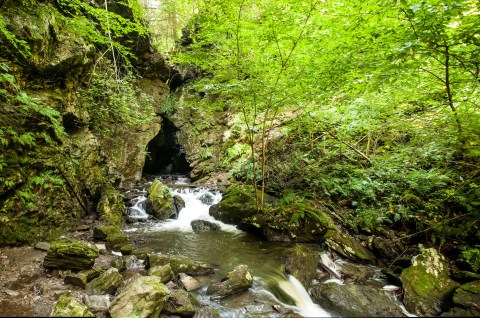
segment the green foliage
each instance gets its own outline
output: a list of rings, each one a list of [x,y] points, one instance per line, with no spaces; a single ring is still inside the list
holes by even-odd
[[[2,16],[0,16],[0,44],[5,45],[9,44],[10,45],[17,49],[24,58],[28,58],[31,54],[30,49],[30,47],[26,41],[17,38],[14,34],[9,31]]]
[[[92,74],[88,86],[79,91],[79,96],[84,102],[83,106],[89,113],[91,117],[90,123],[90,127],[99,132],[109,133],[107,127],[111,127],[113,123],[118,124],[125,124],[131,126],[151,123],[155,117],[153,110],[151,97],[137,88],[135,81],[135,76],[129,73],[120,78],[115,78],[116,70],[110,63],[104,70],[99,68]]]
[[[478,244],[475,248],[471,247],[464,247],[462,252],[462,256],[465,261],[469,264],[474,272],[478,272],[480,269],[480,247]]]

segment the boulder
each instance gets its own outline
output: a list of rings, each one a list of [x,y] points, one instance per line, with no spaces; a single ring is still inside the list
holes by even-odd
[[[373,277],[375,273],[375,271],[373,267],[360,264],[356,264],[347,262],[342,262],[339,270],[343,279],[356,282],[364,282]]]
[[[90,312],[86,306],[76,298],[69,293],[66,293],[61,296],[55,304],[49,316],[58,317],[92,317],[95,315]]]
[[[69,284],[83,288],[85,288],[85,285],[93,279],[98,277],[101,273],[101,268],[93,269],[83,270],[77,273],[67,273],[64,278],[64,282],[65,284]]]
[[[106,247],[111,250],[120,252],[124,255],[129,255],[133,253],[133,247],[127,235],[123,233],[113,233],[115,234],[108,235],[106,241]]]
[[[204,306],[197,310],[197,311],[193,317],[194,318],[220,318],[220,316],[217,310],[216,309],[209,306]]]
[[[93,228],[93,238],[97,240],[104,241],[106,240],[109,235],[118,234],[122,233],[121,232],[119,227],[114,225],[98,225]]]
[[[176,211],[179,212],[185,207],[185,202],[182,197],[179,196],[179,195],[175,195],[173,196],[173,200],[175,207]]]
[[[237,225],[241,223],[242,219],[253,216],[253,215],[257,214],[257,210],[255,198],[255,190],[253,186],[245,185],[238,185],[234,184],[227,188],[226,192],[221,201],[217,204],[210,207],[209,214],[216,219],[225,223]],[[266,202],[271,201],[268,195]],[[256,194],[260,195],[259,190]]]
[[[174,274],[184,273],[195,276],[198,275],[204,275],[213,273],[213,267],[206,263],[202,262],[194,261],[188,258],[181,256],[172,256],[157,254],[147,254],[147,266],[150,268],[157,266],[161,266],[169,264]]]
[[[191,225],[192,229],[196,232],[216,231],[220,230],[220,225],[215,223],[204,220],[193,220],[192,222],[191,220]]]
[[[122,282],[123,279],[116,268],[110,268],[99,276],[98,278],[94,279],[88,283],[87,283],[85,288],[87,293],[91,295],[96,294],[114,294]]]
[[[149,275],[159,277],[161,282],[161,283],[165,283],[173,279],[174,278],[174,274],[169,264],[165,264],[167,265],[160,266],[156,266],[149,268],[148,273]]]
[[[146,204],[146,209],[147,213],[151,214],[156,218],[161,220],[168,219],[174,210],[172,195],[171,191],[169,187],[165,185],[157,179],[156,179],[149,188],[148,193],[148,198]]]
[[[317,270],[320,259],[320,255],[318,251],[314,248],[306,245],[301,245],[299,244],[290,252],[285,263],[285,273],[292,275],[298,279],[307,290],[310,286],[312,280],[316,278]]]
[[[403,316],[401,309],[387,296],[383,290],[366,285],[347,284],[341,285],[334,282],[330,283],[319,284],[312,287],[311,294],[314,301],[322,305],[324,309],[337,313],[341,316],[355,317],[399,317]]]
[[[401,278],[404,290],[404,302],[408,311],[420,316],[436,316],[442,312],[442,306],[449,301],[455,290],[460,284],[450,279],[447,263],[444,256],[436,250],[432,248],[424,249],[421,248],[421,253],[412,258],[412,265],[402,271]]]
[[[214,298],[222,298],[236,293],[242,291],[246,290],[252,286],[253,282],[253,277],[250,270],[247,265],[238,265],[233,271],[229,272],[221,282],[209,285],[207,289],[207,295],[210,295]]]
[[[199,301],[195,297],[194,295],[184,290],[178,290],[170,294],[168,301],[165,304],[162,312],[172,315],[179,315],[183,317],[191,317],[195,314],[198,309],[200,305]]]
[[[354,261],[363,262],[374,263],[376,259],[374,255],[371,251],[351,237],[343,233],[338,230],[329,230],[324,237],[328,246],[335,251],[340,254],[349,259]]]
[[[455,292],[453,297],[453,301],[455,304],[468,310],[475,314],[475,316],[480,316],[480,280],[475,281],[461,285]]]
[[[89,242],[70,239],[63,237],[58,240],[59,241],[52,242],[47,254],[44,259],[43,265],[45,268],[58,269],[80,270],[83,269],[91,268],[99,254],[98,248]]]
[[[190,291],[200,288],[201,286],[200,282],[184,273],[180,273],[178,276],[178,278],[180,282],[185,290]]]
[[[90,311],[95,312],[107,312],[110,305],[110,296],[108,295],[84,295],[83,297],[83,301]]]
[[[129,280],[114,299],[110,305],[109,312],[112,318],[119,318],[136,316],[137,317],[159,317],[160,313],[169,297],[170,291],[165,285],[161,283],[160,278],[152,276],[142,276],[138,275]]]

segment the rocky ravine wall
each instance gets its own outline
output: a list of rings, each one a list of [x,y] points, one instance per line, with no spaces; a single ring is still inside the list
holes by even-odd
[[[25,58],[3,39],[0,52],[0,62],[8,66],[18,88],[37,100],[40,105],[48,105],[62,114],[59,118],[66,131],[66,136],[59,144],[58,149],[52,149],[46,146],[20,153],[10,145],[2,146],[0,158],[8,163],[0,172],[5,184],[0,185],[0,246],[47,239],[75,226],[84,216],[91,215],[107,224],[120,224],[124,209],[122,196],[115,190],[124,182],[140,179],[145,157],[146,144],[159,132],[161,125],[161,117],[157,115],[151,123],[138,125],[112,124],[107,133],[99,134],[91,128],[89,120],[92,107],[102,107],[101,101],[94,105],[84,105],[80,93],[103,51],[78,34],[61,15],[53,2],[46,1],[32,6],[24,6],[21,1],[2,1],[0,13],[9,31],[19,39],[26,41],[31,49],[31,57]],[[140,72],[136,84],[139,90],[150,95],[153,111],[158,112],[157,107],[169,89],[165,82],[168,77],[168,69],[162,57],[152,49],[147,38],[136,38],[131,48],[138,58],[133,66]],[[51,171],[62,180],[62,185],[51,188],[36,186],[28,189],[34,196],[34,200],[28,204],[14,201],[19,191],[25,188],[28,181],[46,170]],[[13,121],[8,115],[12,105],[0,99],[0,113],[5,114],[0,125],[8,125],[20,131],[31,129],[41,130],[41,124],[31,119]],[[26,159],[10,164],[7,158],[17,158],[22,155]],[[128,17],[128,12],[118,12]]]

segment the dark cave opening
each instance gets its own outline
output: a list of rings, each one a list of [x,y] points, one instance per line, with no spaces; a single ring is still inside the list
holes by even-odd
[[[148,153],[146,157],[145,164],[143,170],[143,175],[188,175],[191,169],[189,164],[186,159],[186,155],[184,149],[179,143],[176,134],[178,129],[169,119],[164,118],[160,132],[148,143],[147,149]]]

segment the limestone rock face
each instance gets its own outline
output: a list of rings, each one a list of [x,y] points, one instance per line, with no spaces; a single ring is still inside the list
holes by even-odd
[[[46,268],[54,268],[61,269],[78,270],[91,268],[99,254],[98,248],[88,242],[75,240],[62,237],[61,239],[52,243],[45,257],[43,265]]]
[[[174,210],[173,201],[171,192],[169,188],[157,179],[156,179],[149,188],[148,193],[148,197],[146,205],[147,214],[148,213],[161,220],[168,219]]]
[[[229,272],[226,276],[221,282],[214,284],[209,285],[207,289],[207,295],[211,295],[215,298],[222,298],[236,293],[241,291],[246,290],[252,286],[253,282],[253,277],[250,270],[247,265],[238,265],[233,271]]]
[[[117,289],[120,285],[123,279],[116,268],[110,268],[99,276],[98,278],[94,279],[88,283],[87,283],[85,288],[88,294],[92,295],[95,294],[114,294]]]
[[[94,316],[83,303],[68,293],[62,295],[56,303],[49,316],[58,317],[92,317]]]
[[[184,273],[195,276],[196,275],[203,275],[213,273],[213,267],[206,263],[202,262],[194,261],[188,258],[181,256],[172,256],[157,254],[148,254],[147,259],[147,263],[150,268],[158,266],[169,265],[175,275],[180,273]]]
[[[179,315],[183,317],[192,317],[196,312],[199,308],[200,304],[194,295],[184,290],[177,290],[170,295],[168,302],[164,305],[163,312],[174,315]]]
[[[442,312],[442,304],[447,302],[459,284],[451,279],[450,280],[447,264],[444,256],[440,254],[437,250],[430,248],[422,250],[421,254],[417,255],[412,258],[412,266],[402,270],[401,279],[405,293],[404,298],[406,309],[420,316],[435,316]]]
[[[403,316],[402,312],[399,307],[388,298],[383,290],[366,285],[360,285],[350,284],[340,285],[336,283],[317,284],[313,287],[311,292],[314,300],[322,305],[325,309],[333,311],[343,316],[379,317],[399,317]]]
[[[117,318],[132,317],[134,316],[143,318],[158,317],[169,297],[170,291],[165,285],[160,282],[160,278],[152,276],[134,276],[126,285],[114,299],[110,305],[109,312],[112,318]]]

